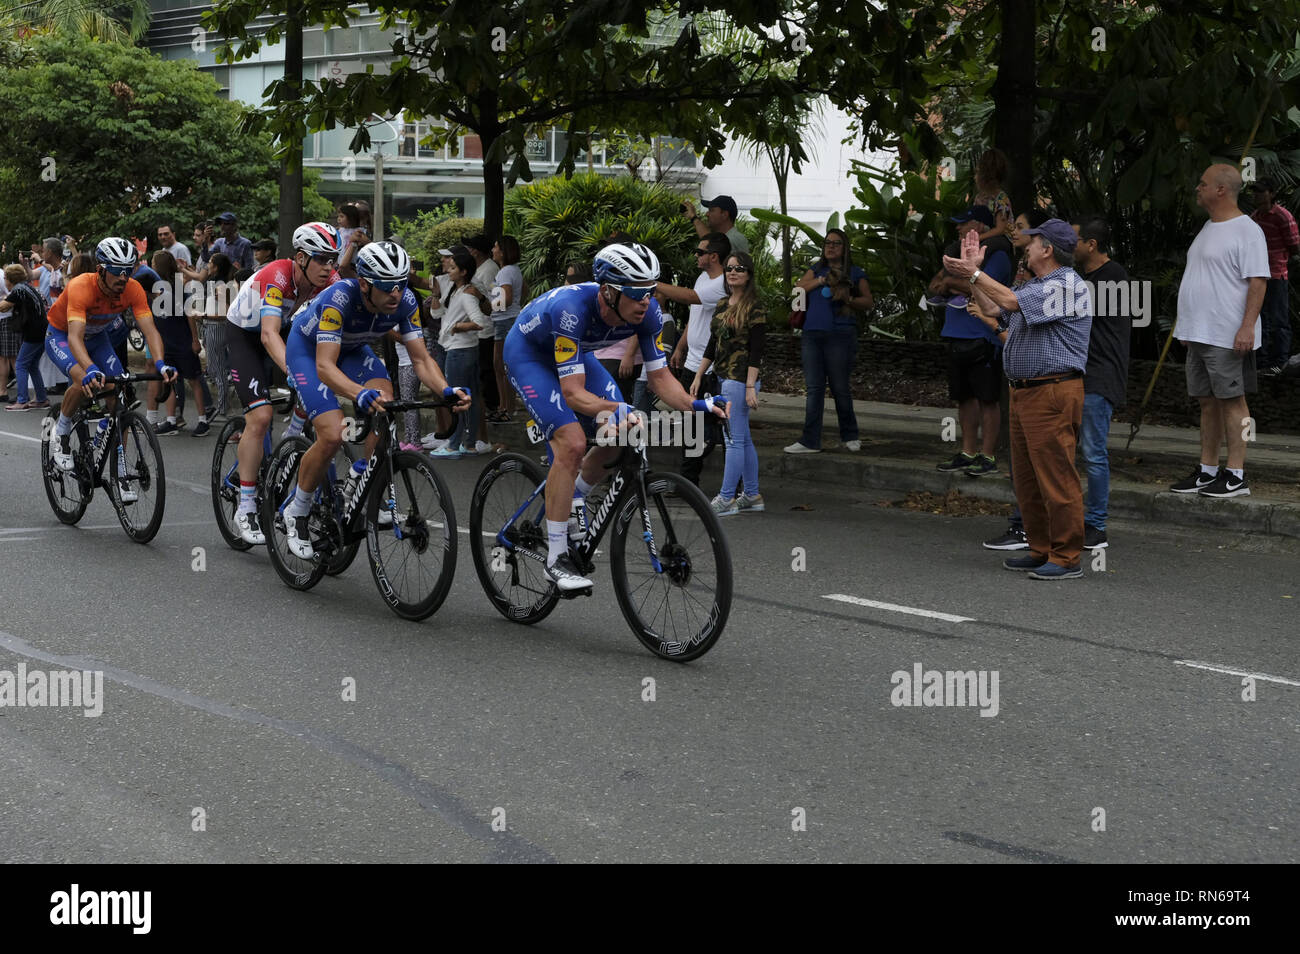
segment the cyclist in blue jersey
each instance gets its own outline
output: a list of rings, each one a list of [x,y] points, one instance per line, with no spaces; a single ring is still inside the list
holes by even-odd
[[[404,344],[421,383],[445,397],[460,396],[456,410],[467,410],[471,396],[466,389],[451,389],[425,348],[415,295],[406,287],[412,266],[405,250],[391,242],[366,244],[355,258],[357,278],[334,282],[294,318],[285,349],[287,367],[315,430],[316,440],[300,461],[296,493],[284,513],[287,542],[293,553],[304,560],[313,558],[307,520],[314,492],[343,440],[343,415],[336,393],[350,398],[361,413],[384,409],[384,402],[394,398],[386,369],[369,345],[386,335]],[[372,454],[379,435],[376,430],[367,441],[367,458]]]
[[[585,496],[605,476],[605,466],[620,454],[618,447],[598,447],[585,454],[587,433],[598,420],[621,427],[640,416],[625,401],[612,377],[593,355],[597,348],[637,335],[650,387],[668,407],[685,412],[710,412],[726,420],[726,406],[713,398],[694,401],[669,370],[661,342],[663,325],[659,304],[652,298],[661,269],[657,257],[648,247],[633,243],[608,245],[596,255],[593,265],[594,282],[558,287],[525,305],[507,336],[503,355],[509,378],[550,445],[553,457],[545,492],[548,539],[547,573],[561,591],[589,589],[593,582],[582,576],[568,554],[568,520],[576,498]]]

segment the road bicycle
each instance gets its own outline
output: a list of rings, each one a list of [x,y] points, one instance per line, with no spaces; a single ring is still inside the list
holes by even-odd
[[[365,539],[374,581],[386,603],[398,617],[419,621],[435,613],[444,600],[454,577],[457,554],[456,523],[451,494],[427,454],[398,450],[397,417],[404,412],[451,406],[444,400],[386,401],[377,445],[361,475],[340,479],[334,467],[329,467],[314,494],[308,521],[314,556],[306,561],[289,550],[284,512],[295,492],[300,461],[312,444],[304,439],[283,440],[271,456],[261,514],[272,564],[281,578],[291,588],[308,590],[317,584],[333,562]],[[369,415],[350,439],[361,444],[368,435],[374,415]]]
[[[238,441],[233,441],[234,435],[243,433],[246,419],[241,415],[229,419],[219,433],[214,448],[210,474],[211,499],[219,531],[228,546],[238,551],[247,551],[254,546],[242,538],[235,523],[240,497],[237,451]],[[276,424],[274,418],[263,438],[263,454],[257,475],[255,496],[257,511],[261,515],[267,485],[266,481],[274,452],[271,434]],[[359,547],[357,541],[341,549],[327,564],[325,572],[329,575],[338,575],[350,566]],[[329,464],[329,476],[332,481],[340,480],[350,469],[352,457],[348,444],[344,443],[335,459]],[[299,441],[302,452],[309,448],[314,437],[309,420],[300,436],[281,439]]]
[[[680,662],[696,659],[710,650],[725,629],[732,600],[732,563],[723,529],[705,494],[678,473],[651,471],[646,445],[628,446],[609,467],[611,473],[589,495],[578,517],[583,536],[568,547],[573,560],[585,575],[593,572],[600,542],[611,525],[610,566],[617,602],[632,631],[645,647],[662,658]],[[545,508],[546,474],[532,458],[514,453],[497,456],[482,472],[473,491],[470,514],[471,551],[477,575],[490,601],[506,619],[527,625],[542,621],[554,610],[560,599],[592,594],[590,589],[560,593],[545,571],[548,547]],[[543,437],[533,421],[527,423],[530,439],[539,444]]]
[[[41,466],[45,491],[56,516],[64,524],[75,525],[87,510],[97,487],[105,489],[127,536],[141,544],[151,541],[161,526],[165,503],[165,469],[154,429],[119,397],[110,413],[101,402],[102,392],[72,414],[73,428],[68,438],[75,466],[67,472],[56,467],[50,443],[61,409],[53,406],[42,421]],[[161,375],[129,373],[107,379],[110,385],[124,387],[131,383],[163,380]]]

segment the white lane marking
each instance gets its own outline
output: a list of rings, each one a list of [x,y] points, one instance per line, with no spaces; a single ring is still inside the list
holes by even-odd
[[[173,477],[167,477],[167,483],[190,490],[196,493],[205,495],[210,493],[210,486],[198,484]],[[42,443],[41,439],[6,431],[0,431],[0,436],[5,436],[36,443]]]
[[[0,436],[5,436],[36,443],[41,443],[40,437],[38,438],[6,431],[0,431]]]
[[[960,622],[977,621],[973,618],[955,615],[919,608],[882,602],[841,594],[828,594],[821,598],[872,608],[952,622]]]
[[[1232,675],[1250,677],[1257,680],[1270,682],[1295,687],[1300,687],[1300,681],[1292,679],[1228,667],[1219,666],[1202,662],[1182,660],[1176,660],[1175,665]]]

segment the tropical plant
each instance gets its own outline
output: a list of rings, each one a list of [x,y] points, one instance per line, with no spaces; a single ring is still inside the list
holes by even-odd
[[[625,231],[654,250],[681,278],[693,279],[696,272],[693,250],[698,237],[677,209],[681,196],[661,185],[626,176],[610,177],[585,173],[568,178],[552,177],[512,188],[506,195],[505,230],[519,240],[522,254],[520,267],[532,290],[539,292],[562,283],[562,274],[569,261],[591,259],[604,240],[615,231]]]
[[[81,35],[104,41],[129,43],[143,37],[148,28],[151,12],[148,0],[0,0],[0,34],[20,30],[32,33],[57,33],[65,35]]]
[[[453,202],[447,202],[433,209],[419,210],[413,219],[403,219],[394,215],[387,230],[389,234],[397,239],[417,258],[427,250],[429,243],[429,235],[435,227],[458,216],[458,205]],[[436,257],[425,260],[436,261]]]
[[[460,244],[464,238],[483,232],[484,222],[483,218],[448,218],[434,224],[427,229],[420,240],[422,244],[418,246],[406,245],[414,258],[418,248],[423,252],[423,259],[427,266],[432,267],[433,263],[439,261],[438,250]]]

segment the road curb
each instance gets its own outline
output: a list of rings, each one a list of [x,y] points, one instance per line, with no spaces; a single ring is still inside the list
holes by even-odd
[[[970,497],[1006,504],[1014,503],[1014,492],[1006,477],[969,478],[963,474],[947,474],[918,467],[914,461],[889,459],[847,459],[839,454],[790,455],[774,447],[774,454],[760,454],[760,472],[773,476],[848,487],[898,492],[921,491],[942,495],[954,489]],[[1112,484],[1109,505],[1110,517],[1190,528],[1243,531],[1300,539],[1300,505],[1251,500],[1247,497],[1219,499],[1147,489],[1140,485]]]

